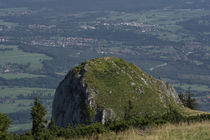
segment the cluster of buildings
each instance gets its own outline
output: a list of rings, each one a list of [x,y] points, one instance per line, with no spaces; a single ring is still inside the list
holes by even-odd
[[[48,28],[46,29],[56,28],[56,25],[47,25],[35,24],[31,24],[27,26],[29,27],[27,28],[32,29],[45,29]]]
[[[57,40],[51,39],[53,40],[35,40],[31,41],[30,45],[48,46],[51,47],[65,47],[63,48],[72,46],[89,47],[93,47],[98,45],[98,40],[90,38],[86,38],[74,37],[62,37]]]
[[[157,25],[146,24],[142,23],[134,22],[135,21],[131,22],[122,22],[118,24],[115,25],[121,26],[119,25],[127,26],[136,27],[141,29],[139,31],[143,33],[145,32],[149,32],[154,31],[157,29],[155,28]]]
[[[10,26],[0,25],[0,32],[5,31],[10,31],[12,28],[12,26]]]
[[[4,43],[9,41],[8,40],[6,37],[0,37],[0,43]]]
[[[32,14],[32,11],[27,9],[28,10],[23,10],[19,9],[21,10],[11,10],[7,12],[7,15],[10,16],[17,16],[30,15]]]
[[[0,97],[0,104],[8,104],[15,103],[15,100],[12,98],[8,96],[4,96],[6,97]]]
[[[156,25],[147,24],[135,22],[122,22],[119,24],[117,25],[122,25],[131,26],[143,28],[144,27],[155,27]]]

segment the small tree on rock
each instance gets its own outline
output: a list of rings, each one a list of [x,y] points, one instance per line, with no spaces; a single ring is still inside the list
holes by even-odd
[[[186,105],[186,95],[185,97],[184,93],[180,93],[179,96],[179,98],[181,102],[185,107]]]
[[[193,93],[192,95],[191,91],[189,87],[188,92],[186,98],[186,106],[191,109],[196,109],[196,101],[193,97],[192,99]]]
[[[124,112],[124,120],[129,120],[136,117],[136,115],[134,111],[134,107],[132,102],[130,99],[128,102],[128,106],[125,107]]]

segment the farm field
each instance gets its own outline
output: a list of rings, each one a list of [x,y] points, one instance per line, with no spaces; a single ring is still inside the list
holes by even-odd
[[[47,60],[51,60],[51,58],[43,54],[33,53],[28,53],[24,52],[17,47],[19,46],[0,46],[0,49],[4,50],[5,48],[6,50],[7,51],[0,51],[0,63],[1,67],[6,67],[7,63],[14,64],[12,63],[25,65],[29,64],[29,68],[30,70],[34,70],[41,69],[42,67],[42,61]],[[10,50],[7,50],[8,48]]]
[[[14,27],[18,25],[16,23],[6,22],[2,20],[0,20],[0,26],[9,26]]]
[[[54,94],[54,91],[56,90],[52,89],[38,88],[19,87],[7,87],[3,86],[5,87],[0,87],[1,96],[5,96],[14,97],[14,98],[19,95],[22,94],[24,96],[28,95],[29,94],[35,92],[33,93],[37,92],[38,93],[42,91],[47,93]]]
[[[0,78],[1,77],[5,79],[12,80],[10,79],[14,79],[29,78],[33,78],[42,77],[46,77],[43,75],[39,75],[24,73],[6,73],[4,74],[0,74]]]
[[[22,130],[22,129],[25,130],[30,130],[32,125],[31,123],[28,123],[24,124],[14,124],[10,126],[9,130],[10,132],[14,132]],[[23,128],[24,128],[25,129],[23,129]]]
[[[16,131],[21,129],[25,130],[26,129],[30,129],[31,127],[31,118],[30,114],[31,108],[33,104],[34,98],[35,96],[39,96],[40,100],[47,110],[47,118],[49,119],[51,115],[51,106],[55,90],[53,89],[36,88],[16,87],[0,87],[0,110],[2,113],[6,113],[13,119],[13,123],[10,128],[10,131]],[[20,122],[22,123],[17,123]]]

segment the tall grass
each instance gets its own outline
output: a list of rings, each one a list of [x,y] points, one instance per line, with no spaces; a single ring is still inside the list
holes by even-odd
[[[145,130],[134,129],[134,128],[124,132],[116,133],[112,132],[100,135],[94,136],[87,136],[83,138],[74,139],[77,140],[210,140],[210,121],[204,121],[204,122],[197,123],[199,122],[194,123],[186,124],[188,123],[174,124],[167,124],[159,127],[153,128],[148,128]]]

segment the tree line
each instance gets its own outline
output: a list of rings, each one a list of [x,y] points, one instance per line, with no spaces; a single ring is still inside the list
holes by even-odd
[[[27,131],[22,134],[15,134],[17,133],[9,134],[8,129],[11,121],[7,115],[0,113],[0,139],[3,140],[53,140],[59,138],[64,138],[66,139],[71,138],[75,138],[88,135],[97,135],[102,133],[123,131],[133,127],[142,129],[149,125],[161,125],[169,122],[170,123],[189,122],[187,123],[206,120],[210,120],[210,114],[202,114],[195,116],[183,116],[177,109],[170,105],[168,110],[165,114],[161,115],[157,115],[145,113],[144,115],[140,116],[133,114],[133,109],[134,109],[133,105],[131,101],[128,102],[128,107],[125,107],[124,119],[120,120],[111,120],[107,121],[104,125],[100,123],[90,123],[78,125],[74,126],[74,128],[69,124],[67,128],[57,127],[53,118],[48,122],[46,118],[47,111],[44,107],[39,101],[38,97],[35,97],[33,106],[31,110],[32,128],[30,131]]]
[[[179,98],[181,102],[184,106],[189,108],[192,109],[196,109],[197,107],[196,101],[193,97],[193,93],[192,95],[191,91],[189,87],[188,90],[186,94],[182,93],[179,94]]]

